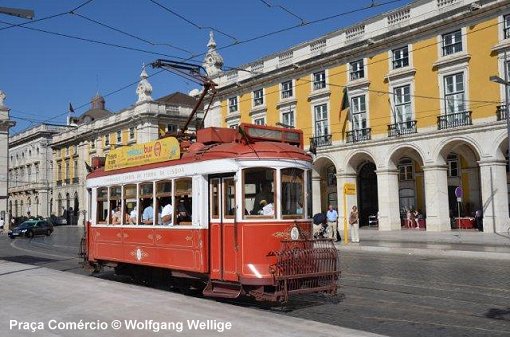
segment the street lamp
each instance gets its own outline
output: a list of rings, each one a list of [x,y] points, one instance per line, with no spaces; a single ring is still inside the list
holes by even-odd
[[[510,83],[506,78],[507,78],[507,70],[505,66],[505,80],[500,77],[495,75],[491,76],[490,76],[489,80],[496,83],[501,84],[505,86],[505,115],[507,123],[507,127],[508,147],[508,152],[509,162],[510,160],[510,118],[509,113],[510,115],[509,106],[509,99],[508,94]]]

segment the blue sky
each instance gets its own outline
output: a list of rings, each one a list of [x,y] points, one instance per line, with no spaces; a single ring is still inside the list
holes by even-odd
[[[107,110],[115,112],[134,104],[137,97],[135,91],[142,64],[147,64],[159,58],[176,59],[193,57],[192,61],[202,61],[209,37],[209,26],[216,30],[215,37],[219,49],[232,44],[236,40],[241,41],[305,23],[330,17],[336,17],[316,23],[311,23],[251,42],[242,43],[219,50],[227,67],[235,67],[353,24],[367,18],[407,4],[410,0],[377,0],[371,9],[372,0],[341,1],[337,0],[230,0],[210,1],[124,0],[63,1],[57,0],[0,0],[0,7],[30,8],[35,11],[35,20],[58,14],[62,15],[28,24],[24,28],[8,26],[24,23],[28,20],[0,14],[0,88],[8,95],[5,103],[11,110],[11,116],[18,124],[12,131],[18,132],[40,122],[65,123],[69,102],[74,106],[76,115],[80,115],[89,108],[89,101],[98,92],[105,97]],[[158,98],[175,91],[188,92],[198,86],[166,71],[149,78],[153,88],[153,98]],[[91,21],[102,23],[132,36],[105,27]],[[86,41],[55,34],[63,34],[97,42]],[[82,5],[74,14],[68,12]],[[155,70],[147,69],[150,76]]]

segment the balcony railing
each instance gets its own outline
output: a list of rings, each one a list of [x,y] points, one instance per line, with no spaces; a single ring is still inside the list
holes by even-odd
[[[346,142],[349,143],[355,143],[370,140],[371,138],[371,128],[367,128],[363,129],[360,129],[354,130],[347,132],[346,136],[347,136]]]
[[[450,114],[438,116],[437,121],[439,130],[459,127],[467,125],[472,125],[471,110],[462,112]]]
[[[310,146],[316,148],[321,147],[328,146],[332,144],[332,136],[331,134],[327,134],[325,135],[313,137],[310,138]]]
[[[412,121],[402,122],[388,125],[388,137],[393,137],[417,133],[417,129],[416,125],[418,121],[414,120]]]
[[[501,106],[497,106],[497,110],[496,112],[498,121],[502,120],[506,120],[507,118],[507,106],[505,105],[499,105]]]

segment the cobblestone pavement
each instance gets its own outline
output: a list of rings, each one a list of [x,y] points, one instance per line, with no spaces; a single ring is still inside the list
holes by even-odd
[[[277,313],[369,332],[391,336],[510,336],[510,269],[506,260],[471,259],[458,257],[439,257],[377,253],[363,251],[341,251],[342,274],[338,296],[333,300],[319,296],[307,296],[291,302],[285,310],[279,310],[257,307],[261,310],[270,310]],[[75,229],[59,228],[59,235],[12,242],[4,236],[0,236],[0,259],[32,264],[75,273],[86,273],[77,265],[80,259],[76,258],[78,236]],[[258,307],[252,303],[235,303],[233,305]]]
[[[390,336],[510,336],[510,269],[507,261],[496,261],[474,260],[459,258],[435,258],[400,255],[344,252],[342,256],[342,276],[340,282],[339,301],[320,305],[318,299],[311,299],[308,306],[301,307],[297,303],[292,311],[285,313],[289,315]]]

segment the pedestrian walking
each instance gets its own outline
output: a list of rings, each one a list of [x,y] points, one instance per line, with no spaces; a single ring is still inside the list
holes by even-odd
[[[3,231],[5,223],[4,219],[2,218],[0,218],[0,231]]]
[[[336,238],[337,232],[338,214],[331,204],[330,204],[327,211],[326,216],[328,224],[329,235],[327,236],[331,239],[335,239],[335,241],[339,241]]]
[[[351,213],[350,211],[349,222],[350,226],[351,240],[354,243],[359,243],[359,215],[358,211],[357,206],[353,206]]]

